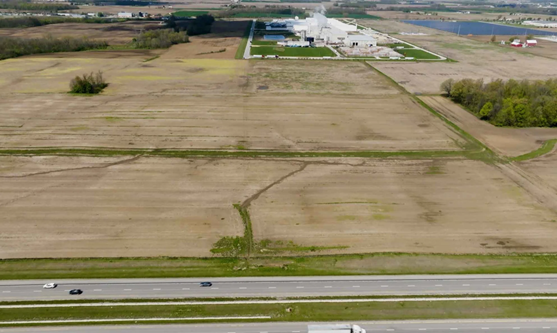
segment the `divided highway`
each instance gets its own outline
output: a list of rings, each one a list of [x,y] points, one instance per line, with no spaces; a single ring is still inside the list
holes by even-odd
[[[248,297],[344,296],[399,295],[437,295],[464,294],[557,293],[557,274],[532,274],[530,275],[457,275],[415,276],[383,276],[299,277],[226,278],[146,279],[47,280],[41,281],[34,280],[0,281],[0,301],[72,299],[174,298]],[[49,282],[59,283],[56,289],[43,289],[42,285]],[[79,288],[85,292],[81,295],[69,295],[67,291]],[[214,284],[210,287],[199,287],[201,281],[210,281]]]
[[[31,332],[36,333],[42,332],[57,333],[67,332],[84,333],[205,333],[306,333],[308,323],[245,323],[243,324],[202,324],[180,325],[141,325],[66,327],[42,327],[8,328],[4,329],[0,328],[0,332],[5,333]],[[531,320],[475,320],[431,321],[415,321],[407,322],[403,321],[383,322],[357,322],[369,332],[455,332],[462,333],[483,332],[498,333],[521,332],[557,332],[557,321],[553,319],[535,319]]]

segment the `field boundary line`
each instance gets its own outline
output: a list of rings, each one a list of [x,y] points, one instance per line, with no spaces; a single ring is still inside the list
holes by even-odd
[[[528,153],[513,157],[510,157],[510,160],[518,162],[534,159],[545,155],[549,154],[554,151],[555,147],[556,142],[557,144],[557,139],[549,139],[551,140],[546,140],[542,145],[541,147]]]

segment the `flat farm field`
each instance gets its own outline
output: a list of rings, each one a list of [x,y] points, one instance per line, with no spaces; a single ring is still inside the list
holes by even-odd
[[[239,213],[232,205],[248,203],[255,243],[263,245],[260,255],[287,254],[366,253],[387,251],[433,253],[500,253],[557,251],[557,216],[541,206],[523,190],[493,167],[480,162],[467,160],[323,159],[189,159],[138,157],[129,158],[43,157],[0,157],[0,258],[67,257],[185,256],[210,256],[213,244],[222,237],[243,235],[244,228]]]
[[[179,49],[172,48],[153,61],[151,53],[135,52],[85,52],[27,57],[0,62],[0,96],[2,103],[0,110],[0,145],[4,148],[57,147],[214,149],[256,149],[294,151],[433,150],[459,150],[463,140],[440,121],[383,77],[364,64],[353,62],[254,61],[249,62],[220,59],[179,59]],[[109,86],[101,95],[92,97],[67,95],[69,82],[75,75],[103,70]]]
[[[398,35],[397,37],[414,44],[457,61],[457,62],[430,63],[422,62],[411,63],[389,62],[373,62],[373,66],[393,79],[412,93],[421,93],[428,94],[440,92],[440,84],[444,81],[451,78],[457,80],[466,78],[477,79],[482,79],[487,82],[497,79],[534,79],[544,80],[554,78],[557,74],[557,60],[528,53],[513,48],[487,44],[441,31],[393,21],[369,21],[365,25],[387,32],[395,33],[406,32],[413,33],[420,32],[428,35]],[[512,68],[522,68],[518,72]]]

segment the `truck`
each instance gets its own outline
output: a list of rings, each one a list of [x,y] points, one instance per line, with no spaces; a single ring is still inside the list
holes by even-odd
[[[357,325],[345,324],[326,324],[324,325],[308,325],[308,333],[366,333],[366,330]]]

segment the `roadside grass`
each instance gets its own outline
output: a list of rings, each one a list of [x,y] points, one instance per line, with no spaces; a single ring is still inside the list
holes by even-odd
[[[173,15],[177,17],[194,17],[204,15],[210,13],[207,11],[178,11],[173,13]]]
[[[334,57],[335,53],[326,47],[279,47],[262,46],[258,47],[251,47],[251,55],[266,55],[264,56],[272,55],[296,57],[326,57],[324,56]]]
[[[552,139],[544,142],[542,146],[538,149],[528,153],[519,156],[513,157],[510,158],[510,160],[519,162],[528,160],[539,157],[546,154],[550,153],[554,148],[556,143],[557,143],[557,139]]]
[[[251,28],[254,23],[250,22],[247,26],[244,32],[244,34],[240,42],[240,44],[235,55],[235,59],[243,59],[246,46],[247,46],[248,41],[251,30]]]
[[[325,321],[397,320],[434,319],[532,318],[545,318],[554,316],[557,305],[557,300],[505,300],[487,301],[474,300],[470,301],[403,302],[405,301],[386,302],[324,303],[250,304],[166,305],[140,306],[88,307],[1,309],[0,314],[0,321],[55,320],[103,319],[118,318],[166,318],[199,317],[232,316],[270,316],[270,319],[256,320],[261,321],[292,322]],[[14,326],[14,324],[7,324],[6,326]]]
[[[440,59],[439,57],[425,51],[417,49],[402,49],[398,50],[395,50],[396,52],[401,54],[406,57],[413,57],[417,60],[429,60]]]
[[[297,256],[253,256],[249,258],[229,257],[195,258],[173,257],[143,258],[77,258],[55,259],[8,259],[0,260],[0,280],[24,279],[107,278],[151,278],[174,277],[231,277],[254,276],[313,276],[336,275],[376,275],[391,274],[395,275],[416,274],[498,274],[521,273],[557,273],[557,254],[474,255],[423,254],[403,253],[374,253],[368,254]]]

